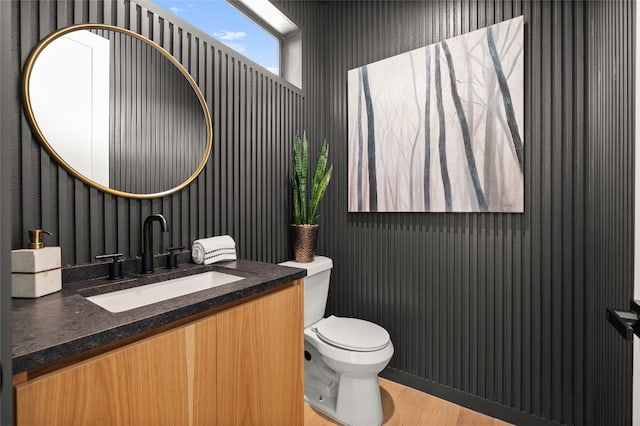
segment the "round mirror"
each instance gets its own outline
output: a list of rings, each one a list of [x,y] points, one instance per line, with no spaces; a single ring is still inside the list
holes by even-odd
[[[23,76],[23,92],[25,111],[35,133],[52,156],[73,175],[88,184],[109,193],[130,198],[156,198],[180,190],[194,180],[204,167],[209,156],[212,140],[211,118],[203,96],[193,79],[179,62],[156,43],[126,29],[100,24],[82,24],[65,28],[49,35],[36,46],[26,63]]]

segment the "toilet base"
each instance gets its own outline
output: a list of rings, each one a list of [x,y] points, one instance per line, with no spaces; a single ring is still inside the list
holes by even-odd
[[[305,401],[319,411],[344,425],[355,426],[380,426],[383,421],[383,414],[378,376],[360,377],[355,377],[342,374],[338,382],[337,397],[333,394],[310,397],[305,391]]]

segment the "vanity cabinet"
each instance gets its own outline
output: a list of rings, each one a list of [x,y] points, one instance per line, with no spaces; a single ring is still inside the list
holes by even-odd
[[[72,365],[23,383],[16,385],[16,417],[18,425],[45,425],[136,424],[158,425],[163,424],[192,424],[191,420],[210,418],[215,415],[216,372],[214,366],[216,343],[216,318],[212,317],[143,340]]]
[[[300,280],[283,288],[201,318],[93,357],[26,380],[15,385],[17,425],[86,425],[90,424],[169,425],[278,425],[303,423],[303,324],[302,287]]]
[[[303,385],[303,286],[299,284],[281,292],[272,294],[222,312],[218,315],[217,332],[217,405],[219,425],[303,425],[304,392]]]

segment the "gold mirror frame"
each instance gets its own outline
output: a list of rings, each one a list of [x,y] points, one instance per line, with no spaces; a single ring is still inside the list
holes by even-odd
[[[90,23],[74,25],[63,28],[52,33],[39,42],[28,57],[23,71],[22,88],[23,101],[26,116],[34,132],[51,156],[55,158],[57,162],[76,178],[90,186],[110,194],[127,198],[142,199],[150,199],[163,197],[181,190],[190,184],[203,170],[208,160],[212,146],[213,131],[211,118],[207,104],[201,91],[195,81],[181,63],[157,43],[145,37],[130,30],[110,25]],[[35,118],[30,100],[29,82],[34,64],[40,54],[51,42],[68,33],[79,30],[92,30],[90,29],[109,30],[128,35],[145,43],[158,51],[172,63],[183,75],[189,83],[199,99],[205,117],[207,129],[207,144],[203,158],[194,173],[185,181],[171,189],[157,193],[143,194],[138,194],[121,191],[102,185],[86,177],[77,171],[61,158],[44,136]]]

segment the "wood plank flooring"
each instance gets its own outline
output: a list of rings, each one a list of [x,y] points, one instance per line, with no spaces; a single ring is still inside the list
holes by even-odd
[[[379,378],[383,407],[385,426],[464,426],[504,426],[509,424],[504,422],[419,391],[382,378]],[[339,424],[305,404],[305,426],[330,426]]]

